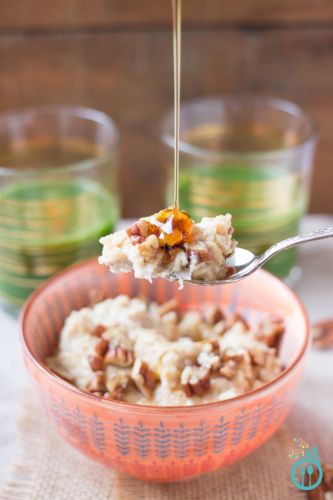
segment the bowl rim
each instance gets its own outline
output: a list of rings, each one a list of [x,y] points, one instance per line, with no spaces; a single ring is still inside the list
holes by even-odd
[[[133,410],[133,412],[154,413],[191,413],[195,411],[214,409],[237,405],[241,401],[245,401],[252,398],[253,395],[264,394],[291,374],[304,357],[310,345],[311,336],[309,319],[304,306],[298,295],[281,280],[272,274],[262,269],[255,272],[266,275],[267,278],[280,287],[284,288],[294,300],[298,307],[305,324],[305,334],[301,349],[292,363],[280,372],[278,376],[267,382],[260,387],[228,399],[193,405],[173,405],[168,406],[158,405],[145,405],[127,402],[128,401],[111,401],[100,398],[82,390],[58,376],[44,364],[41,361],[37,360],[28,347],[25,340],[25,325],[31,308],[39,296],[43,294],[44,290],[75,270],[97,264],[96,257],[71,265],[47,280],[33,292],[24,305],[20,314],[19,323],[19,330],[20,340],[23,352],[40,372],[49,379],[54,381],[67,391],[82,398],[92,405],[102,406],[109,410],[113,408]]]

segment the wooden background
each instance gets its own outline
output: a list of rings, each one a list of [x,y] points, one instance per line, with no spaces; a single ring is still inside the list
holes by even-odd
[[[130,216],[148,213],[162,207],[165,178],[159,159],[159,123],[163,115],[172,105],[172,52],[170,0],[0,0],[0,111],[37,104],[56,103],[84,105],[103,110],[113,116],[119,125],[122,137],[121,156],[121,188],[123,195],[123,215]],[[227,92],[258,92],[294,100],[312,114],[318,125],[320,137],[313,182],[311,211],[333,213],[333,160],[333,0],[184,0],[182,99]]]

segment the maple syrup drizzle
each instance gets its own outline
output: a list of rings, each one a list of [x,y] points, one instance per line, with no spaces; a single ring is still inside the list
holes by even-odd
[[[181,0],[172,0],[173,24],[173,62],[174,84],[174,208],[179,211],[179,150],[180,128],[180,100],[181,68]]]
[[[136,222],[127,232],[133,244],[139,244],[146,239],[148,235],[154,234],[158,237],[160,247],[165,248],[171,256],[177,251],[177,247],[182,247],[184,243],[192,241],[193,223],[189,215],[184,211],[180,210],[179,203],[179,152],[180,130],[180,105],[181,63],[181,12],[182,0],[172,0],[173,34],[173,62],[174,84],[174,202],[172,207],[162,210],[153,216],[152,221],[145,223],[149,225],[145,230],[145,234],[140,234],[140,228]]]
[[[182,246],[185,242],[189,242],[192,240],[193,224],[189,216],[186,212],[171,207],[171,208],[162,210],[154,216],[154,222],[159,229],[159,238],[160,246],[169,247]]]

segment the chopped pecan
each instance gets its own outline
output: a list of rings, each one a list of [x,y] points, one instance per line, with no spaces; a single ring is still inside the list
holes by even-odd
[[[123,370],[119,371],[118,368],[108,367],[106,374],[106,386],[108,397],[108,399],[124,400],[125,392],[131,383],[130,374]]]
[[[88,358],[89,364],[93,372],[101,371],[103,368],[103,363],[104,365],[103,357],[98,355],[89,355]]]
[[[111,394],[110,392],[105,392],[103,395],[103,399],[112,400],[116,400],[120,401],[123,400],[123,393],[120,389],[118,393],[118,390]]]
[[[178,301],[176,299],[172,299],[162,304],[159,308],[159,315],[162,316],[170,312],[176,311],[178,305]]]
[[[102,335],[107,329],[104,325],[100,324],[96,325],[92,332],[92,335],[97,337],[101,337]]]
[[[263,366],[265,363],[266,358],[266,354],[263,350],[259,348],[254,346],[249,349],[248,352],[250,356],[251,360],[254,365]]]
[[[95,353],[99,356],[100,356],[104,357],[107,351],[109,346],[109,342],[106,339],[102,338],[96,343],[95,348]]]
[[[223,362],[232,361],[233,361],[238,364],[241,364],[244,360],[244,356],[245,354],[243,349],[241,348],[238,349],[234,348],[227,348],[223,353],[222,358]]]
[[[139,390],[143,393],[143,395],[149,399],[152,395],[159,381],[158,375],[149,367],[147,363],[143,361],[138,358],[136,361],[132,370],[132,379],[136,385]]]
[[[117,346],[111,346],[105,355],[104,360],[105,365],[113,365],[121,367],[128,367],[133,365],[134,361],[134,355],[133,351],[125,348],[119,345]]]
[[[196,257],[199,262],[208,262],[212,260],[213,259],[212,252],[207,248],[205,249],[190,249],[186,251],[187,254],[189,258],[194,257]]]
[[[250,330],[250,327],[248,323],[245,319],[240,313],[236,312],[233,312],[235,313],[231,313],[227,318],[226,323],[226,328],[228,329],[232,328],[235,324],[239,322],[242,323],[246,330]]]
[[[161,319],[162,327],[161,331],[163,331],[163,334],[167,340],[172,341],[174,341],[178,339],[180,335],[179,336],[179,331],[177,327],[179,318],[178,313],[174,311],[170,311],[162,316]]]
[[[228,268],[227,266],[225,277],[226,279],[231,277],[236,271],[237,273],[237,268],[233,266],[229,266]],[[228,254],[230,255],[226,256],[227,257],[228,257],[233,254]]]
[[[149,236],[140,244],[139,248],[139,252],[142,257],[146,259],[149,259],[157,255],[157,254],[159,250],[159,241],[157,236],[153,234]]]
[[[219,343],[217,339],[209,339],[203,343],[202,350],[198,356],[197,363],[202,366],[211,370],[215,370],[219,368],[221,362],[220,355],[220,350]]]
[[[229,380],[233,378],[236,375],[237,371],[237,362],[233,360],[229,360],[223,364],[219,371],[219,374],[223,377]]]
[[[208,262],[213,260],[213,256],[212,252],[208,249],[203,249],[205,250],[200,250],[196,251],[196,254],[200,262]]]
[[[104,372],[102,371],[99,371],[95,372],[93,377],[89,383],[87,385],[87,390],[92,393],[97,392],[101,392],[101,393],[105,392],[106,389]]]
[[[162,317],[162,321],[164,325],[167,325],[175,327],[177,325],[178,321],[178,315],[176,311],[172,311],[165,313]],[[177,331],[176,333],[178,333]],[[176,336],[177,338],[177,335]]]
[[[181,375],[181,384],[184,391],[187,397],[200,396],[204,395],[210,388],[210,370],[202,366],[186,366]]]
[[[198,364],[201,366],[206,368],[210,370],[217,370],[220,364],[220,358],[216,353],[212,352],[202,351],[199,355],[197,359]]]
[[[320,322],[314,325],[312,329],[313,337],[313,347],[320,349],[328,349],[333,347],[333,320],[329,320],[331,321],[326,321]]]
[[[214,325],[224,319],[224,316],[221,310],[218,306],[212,304],[205,308],[204,313],[204,320],[210,325]]]
[[[125,391],[127,388],[128,384],[124,384],[116,387],[113,391],[109,391],[105,393],[104,392],[103,398],[106,399],[111,400],[124,401],[124,395]]]
[[[144,383],[145,388],[150,392],[153,392],[156,387],[158,383],[159,379],[157,375],[154,371],[150,369],[147,363],[143,362],[142,361],[139,373],[143,377]]]
[[[273,347],[277,348],[280,339],[285,330],[285,327],[283,319],[278,317],[270,317],[259,324],[258,332],[255,336],[257,340],[262,342],[269,347]]]
[[[187,311],[184,315],[180,322],[179,322],[178,326],[179,336],[190,337],[194,340],[201,340],[202,336],[202,328],[203,326],[200,315],[197,311]]]
[[[124,392],[122,388],[120,387],[111,393],[109,392],[104,393],[103,395],[103,399],[112,400],[123,401],[124,396]]]
[[[133,245],[135,245],[143,243],[149,235],[150,233],[150,224],[147,220],[140,219],[139,220],[133,223],[126,231]]]
[[[220,351],[220,347],[218,339],[214,338],[213,339],[209,339],[206,341],[204,341],[203,349],[206,350],[208,351],[206,352],[212,352],[219,353]]]
[[[213,326],[212,334],[216,336],[222,336],[227,330],[227,322],[224,320],[222,320],[218,322]]]

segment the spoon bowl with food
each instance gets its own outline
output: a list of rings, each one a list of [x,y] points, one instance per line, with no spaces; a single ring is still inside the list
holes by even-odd
[[[311,233],[295,236],[274,244],[260,256],[256,256],[249,250],[237,247],[237,243],[233,237],[232,218],[230,214],[213,217],[203,217],[200,223],[194,223],[186,212],[175,208],[168,208],[152,216],[139,219],[128,228],[102,238],[103,250],[99,262],[110,267],[111,271],[115,273],[133,271],[136,277],[151,280],[155,278],[162,278],[180,282],[181,287],[184,283],[193,283],[201,285],[220,285],[238,281],[250,275],[279,253],[306,242],[327,238],[333,236],[333,228],[321,229]]]
[[[192,283],[203,285],[214,285],[232,283],[240,280],[248,276],[263,266],[266,262],[280,253],[303,243],[333,237],[333,228],[325,228],[309,233],[298,235],[279,242],[270,247],[264,253],[259,256],[256,256],[251,252],[249,250],[237,247],[231,257],[226,260],[227,269],[228,269],[226,276],[223,280],[191,280]]]
[[[225,279],[228,272],[227,259],[232,256],[237,243],[233,238],[232,217],[228,214],[210,218],[205,217],[198,223],[194,223],[186,212],[175,208],[168,208],[148,217],[141,218],[135,222],[128,228],[102,238],[103,250],[99,262],[109,267],[112,272],[116,273],[133,271],[136,278],[143,278],[150,281],[154,278],[162,278],[172,280],[178,280],[181,285],[185,282],[198,281],[216,281]]]

